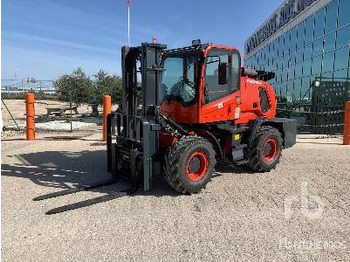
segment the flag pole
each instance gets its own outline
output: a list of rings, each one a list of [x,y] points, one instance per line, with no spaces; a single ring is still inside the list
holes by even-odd
[[[127,0],[127,32],[128,44],[129,48],[131,46],[130,33],[130,0]]]

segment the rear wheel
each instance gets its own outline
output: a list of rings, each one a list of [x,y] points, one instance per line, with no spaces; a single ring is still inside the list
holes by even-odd
[[[254,170],[259,171],[269,171],[276,168],[281,156],[282,148],[282,138],[280,133],[277,129],[270,126],[262,126],[257,133],[248,151],[248,166]]]
[[[185,136],[180,139],[175,145],[171,147],[168,154],[165,158],[165,177],[172,188],[181,193],[195,193],[200,191],[210,180],[216,164],[215,153],[211,143],[207,140],[201,137],[189,136]]]

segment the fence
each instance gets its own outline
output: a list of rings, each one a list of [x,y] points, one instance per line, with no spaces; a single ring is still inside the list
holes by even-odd
[[[56,94],[56,90],[53,86],[53,80],[39,80],[31,79],[27,78],[29,79],[1,79],[1,93],[3,98],[10,98],[14,97],[15,99],[16,95],[19,95],[24,94],[28,92],[40,93],[41,94],[52,95]]]
[[[63,90],[66,102],[57,101],[57,93],[52,85],[53,81],[46,81],[42,80],[41,84],[29,83],[23,86],[17,86],[21,81],[16,81],[3,81],[1,102],[2,118],[2,126],[3,130],[24,130],[26,122],[25,107],[25,93],[31,92],[35,94],[35,126],[36,130],[54,131],[70,131],[86,129],[94,129],[98,126],[102,126],[102,108],[103,88],[94,95],[88,96],[86,90],[90,89],[91,93],[99,89],[97,82],[86,83],[72,80],[68,82],[67,88]],[[115,111],[118,107],[115,103],[112,108]]]
[[[350,101],[350,82],[348,78],[341,78],[337,79],[329,78],[322,78],[322,80],[318,78],[310,88],[311,95],[311,99],[304,99],[288,103],[278,103],[278,115],[281,117],[285,117],[297,119],[298,123],[298,131],[301,133],[328,134],[342,134],[344,117],[344,109],[346,101]]]

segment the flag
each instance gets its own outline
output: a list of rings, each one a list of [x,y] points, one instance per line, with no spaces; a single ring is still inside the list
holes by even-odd
[[[131,0],[127,0],[127,7],[130,7]]]

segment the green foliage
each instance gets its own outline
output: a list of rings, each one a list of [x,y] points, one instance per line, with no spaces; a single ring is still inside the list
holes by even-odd
[[[53,84],[57,91],[57,95],[59,100],[67,102],[71,101],[77,104],[81,104],[85,103],[89,104],[92,99],[94,95],[94,86],[92,81],[86,75],[81,68],[77,68],[79,69],[73,71],[70,75],[64,75],[58,78]]]
[[[107,94],[111,96],[112,100],[112,103],[119,103],[121,102],[121,98],[122,80],[119,76],[113,75],[108,75],[105,71],[101,70],[97,73],[96,77],[95,86],[95,93],[94,97],[95,99],[94,103],[97,104],[101,104],[103,95]]]
[[[54,87],[56,88],[57,92],[58,99],[62,101],[69,102],[71,101],[76,104],[87,104],[91,105],[93,109],[93,113],[98,114],[97,107],[102,104],[104,94],[109,94],[112,98],[112,103],[120,103],[121,99],[121,91],[122,81],[120,77],[115,75],[108,75],[105,71],[101,70],[95,75],[96,79],[94,81],[89,78],[80,67],[69,75],[65,75],[61,76],[58,80],[54,81]]]

